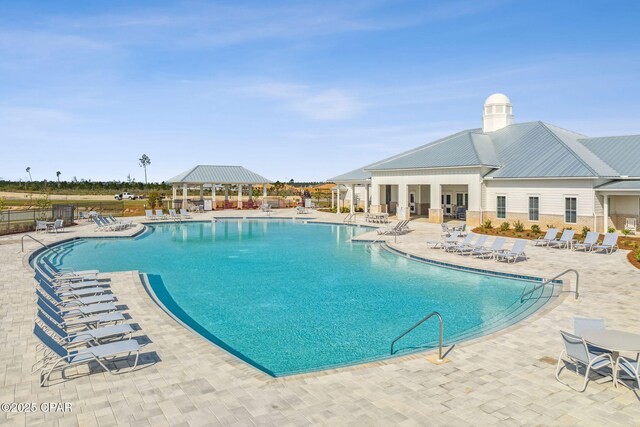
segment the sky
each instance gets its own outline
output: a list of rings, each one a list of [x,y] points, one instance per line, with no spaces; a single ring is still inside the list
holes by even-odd
[[[351,1],[61,1],[0,0],[0,179],[28,180],[27,166],[35,180],[55,180],[57,170],[63,179],[126,180],[128,175],[143,182],[144,172],[137,162],[143,153],[150,157],[149,181],[162,182],[197,164],[242,165],[273,180],[320,181],[464,129],[481,127],[482,103],[494,91],[510,96],[516,122],[541,120],[591,136],[640,134],[640,1],[537,0]]]

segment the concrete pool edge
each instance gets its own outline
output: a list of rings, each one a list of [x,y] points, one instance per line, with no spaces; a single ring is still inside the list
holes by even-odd
[[[293,372],[289,374],[271,375],[267,369],[256,366],[255,362],[247,360],[204,336],[177,317],[167,308],[162,303],[152,290],[145,273],[141,273],[134,270],[130,270],[137,279],[144,290],[151,299],[161,310],[175,321],[208,342],[240,362],[244,366],[249,365],[252,372],[266,381],[279,381],[307,377],[313,377],[351,370],[361,369],[421,358],[436,351],[434,348],[427,348],[413,352],[368,360],[358,361],[351,363],[334,366],[329,366],[309,371]],[[482,334],[454,342],[453,347],[462,343],[467,344],[499,335],[519,327],[543,314],[556,305],[549,300],[530,314],[518,321],[488,334]],[[25,255],[29,263],[39,255],[44,252],[73,241],[87,239],[111,239],[126,238],[133,239],[149,231],[149,227],[143,226],[133,234],[125,235],[78,236],[66,239],[50,244],[48,248],[39,248]],[[504,277],[526,281],[525,277],[533,278],[529,276],[520,277],[509,273],[493,272],[498,277]],[[474,273],[473,269],[467,267],[450,264],[449,268],[459,267],[462,271]],[[355,227],[360,225],[325,222],[319,222],[319,224],[350,226]],[[290,221],[295,218],[272,218],[247,218],[248,220],[275,219]],[[425,261],[420,257],[409,257],[415,261]],[[554,298],[559,302],[564,299],[555,294]],[[158,221],[153,223],[165,225],[167,222]],[[235,220],[244,220],[244,218],[224,218]],[[446,268],[437,261],[435,265]],[[188,223],[211,221],[200,221],[188,221]],[[397,251],[396,255],[401,256],[402,251]],[[540,282],[543,278],[534,278]],[[308,221],[312,224],[317,222]],[[305,217],[304,222],[308,222]]]

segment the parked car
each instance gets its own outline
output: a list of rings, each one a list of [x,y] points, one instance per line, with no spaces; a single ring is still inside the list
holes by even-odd
[[[138,198],[135,194],[127,193],[129,192],[125,192],[117,194],[113,197],[117,200],[121,200],[126,199],[131,200],[135,200]]]

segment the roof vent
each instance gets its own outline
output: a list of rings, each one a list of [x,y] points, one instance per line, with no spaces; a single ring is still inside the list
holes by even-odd
[[[483,132],[492,132],[513,124],[512,105],[509,99],[506,95],[500,93],[496,93],[489,96],[484,103],[483,112]]]

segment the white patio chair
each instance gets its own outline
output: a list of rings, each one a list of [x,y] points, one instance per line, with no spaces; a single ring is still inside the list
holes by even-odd
[[[575,367],[576,374],[580,376],[579,369],[581,365],[585,368],[584,381],[582,387],[579,391],[581,392],[585,391],[589,380],[589,374],[592,370],[597,371],[607,367],[611,368],[613,377],[615,382],[615,372],[613,371],[614,363],[611,354],[605,353],[597,355],[590,352],[584,339],[564,331],[560,331],[563,340],[564,348],[558,358],[558,362],[556,370],[556,379],[563,384],[573,389],[568,383],[563,382],[560,378],[560,373],[565,362],[562,356],[566,356],[568,362],[572,363]]]
[[[636,234],[637,228],[637,223],[636,218],[626,218],[625,223],[624,230],[628,230],[634,234]]]
[[[36,227],[35,229],[36,233],[41,232],[39,231],[44,231],[46,232],[48,228],[46,222],[44,221],[40,221],[36,220]]]
[[[636,355],[636,359],[627,358],[623,356],[618,356],[616,363],[618,370],[615,376],[616,382],[621,384],[626,387],[631,388],[630,386],[626,384],[623,380],[635,380],[639,388],[640,386],[640,355]]]

